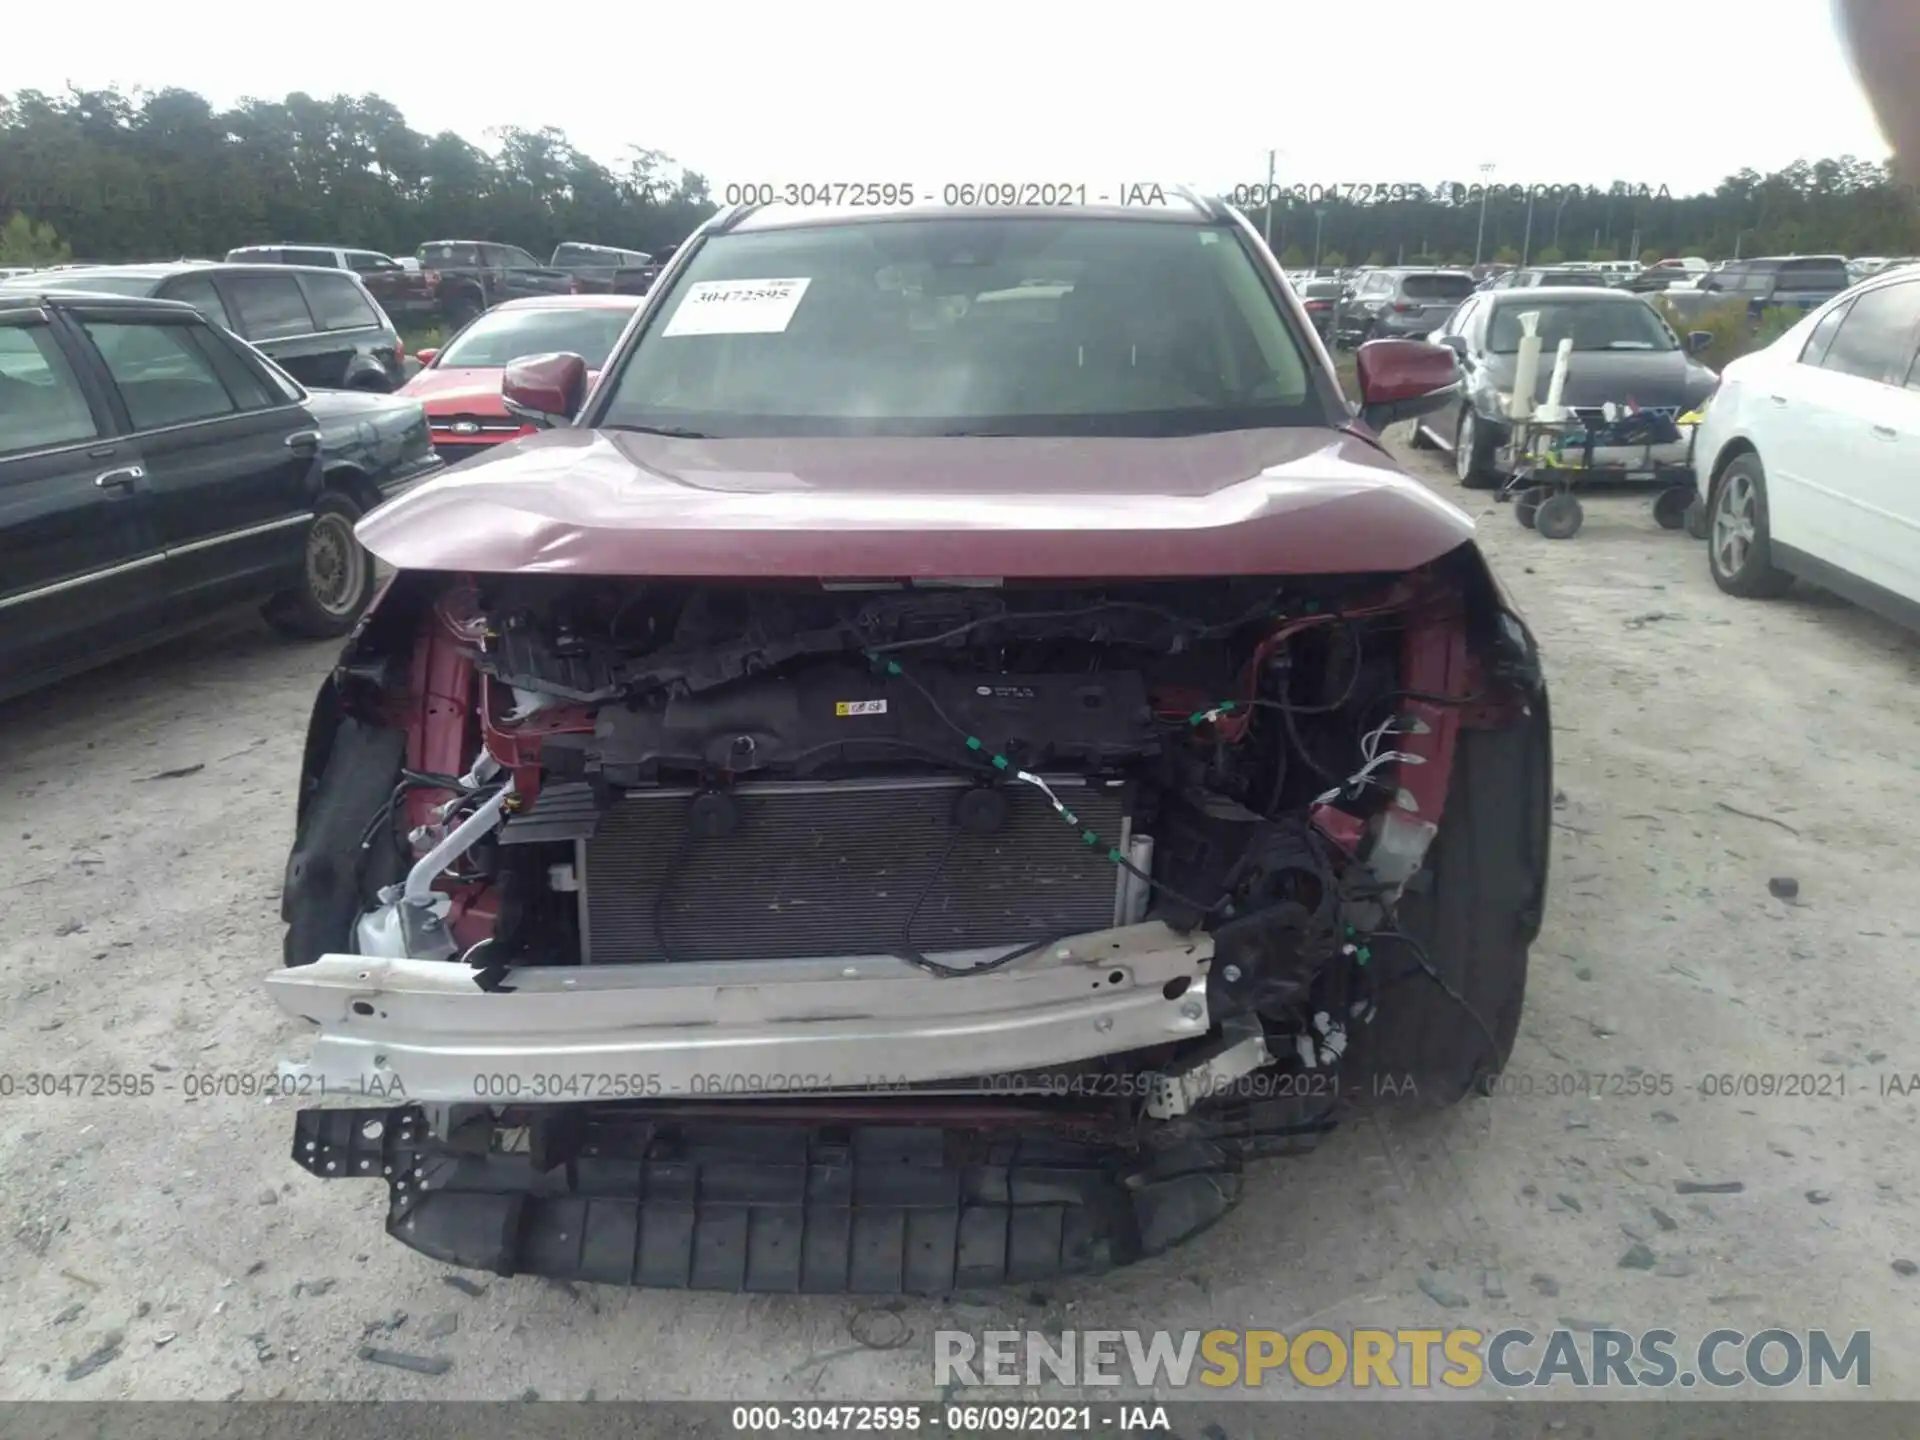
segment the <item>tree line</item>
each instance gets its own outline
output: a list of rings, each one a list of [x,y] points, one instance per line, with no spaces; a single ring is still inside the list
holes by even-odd
[[[1715,258],[1801,253],[1898,256],[1920,253],[1920,214],[1912,187],[1896,182],[1885,164],[1844,156],[1794,164],[1767,174],[1744,168],[1707,193],[1677,196],[1647,185],[1486,187],[1484,208],[1479,190],[1446,198],[1357,203],[1345,194],[1323,200],[1318,186],[1275,202],[1271,218],[1257,202],[1248,212],[1290,268],[1357,264],[1506,262],[1549,264],[1567,260],[1652,260],[1672,256]]]
[[[410,127],[398,107],[375,95],[317,98],[297,91],[281,100],[246,99],[223,111],[186,89],[122,92],[73,88],[61,96],[26,89],[0,98],[0,264],[220,257],[233,246],[270,241],[307,242],[409,254],[428,239],[477,238],[516,244],[543,258],[561,241],[580,240],[652,252],[678,242],[714,210],[705,179],[658,151],[634,145],[612,166],[576,149],[561,130],[505,128],[490,152],[449,131],[429,136]]]
[[[63,96],[25,89],[0,100],[0,264],[215,257],[238,245],[278,240],[349,246],[405,255],[430,238],[482,238],[516,244],[540,256],[571,239],[655,252],[680,241],[715,208],[706,180],[658,151],[635,145],[612,166],[579,151],[558,128],[499,130],[489,151],[453,133],[416,132],[395,105],[375,95],[245,100],[223,111],[188,90],[69,89]],[[1891,178],[1885,165],[1845,156],[1728,176],[1710,193],[1674,197],[1645,187],[1535,187],[1531,204],[1496,185],[1483,207],[1476,196],[1361,203],[1346,195],[1321,200],[1314,186],[1272,208],[1247,207],[1287,264],[1529,262],[1804,253],[1906,255],[1920,250],[1914,193]]]

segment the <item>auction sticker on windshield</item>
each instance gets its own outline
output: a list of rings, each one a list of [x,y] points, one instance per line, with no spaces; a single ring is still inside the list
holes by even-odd
[[[780,333],[787,328],[809,285],[810,278],[773,278],[751,280],[698,282],[691,286],[662,332],[663,336]]]

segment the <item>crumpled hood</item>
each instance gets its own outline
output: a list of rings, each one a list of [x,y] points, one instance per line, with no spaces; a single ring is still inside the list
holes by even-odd
[[[1421,565],[1471,539],[1474,524],[1465,513],[1399,471],[1380,449],[1357,435],[1325,428],[1298,427],[1159,439],[966,438],[928,439],[683,440],[636,433],[565,428],[517,440],[439,476],[363,520],[358,533],[375,556],[401,569],[705,577],[885,579],[1093,578],[1400,571]]]

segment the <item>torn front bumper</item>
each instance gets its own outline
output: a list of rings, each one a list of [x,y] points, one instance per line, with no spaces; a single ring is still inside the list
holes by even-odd
[[[483,990],[465,964],[333,955],[268,981],[278,1004],[321,1027],[310,1062],[286,1068],[293,1093],[347,1102],[298,1112],[292,1155],[315,1178],[384,1181],[389,1235],[433,1259],[501,1274],[659,1288],[779,1292],[940,1294],[957,1287],[1093,1274],[1163,1251],[1213,1224],[1240,1200],[1244,1159],[1309,1150],[1331,1125],[1331,1090],[1229,1098],[1218,1083],[1268,1062],[1258,1028],[1231,1016],[1213,1040],[1185,1048],[1180,1072],[1118,1071],[1086,1062],[1206,1037],[1212,942],[1153,922],[1072,938],[986,975],[940,979],[894,959],[591,966],[507,973],[503,989]]]
[[[529,1104],[870,1091],[1035,1071],[1202,1037],[1212,1024],[1206,995],[1213,941],[1152,922],[1074,937],[982,976],[936,977],[894,957],[520,969],[484,990],[472,968],[455,962],[334,955],[271,975],[265,985],[283,1011],[320,1027],[309,1061],[282,1065],[291,1089],[302,1095],[384,1103]]]
[[[800,1101],[768,1101],[738,1119],[678,1118],[667,1101],[636,1107],[532,1107],[516,1131],[504,1132],[483,1114],[441,1139],[421,1107],[305,1110],[297,1118],[294,1159],[315,1178],[385,1180],[388,1235],[435,1260],[499,1274],[654,1288],[793,1293],[938,1294],[965,1287],[1093,1274],[1163,1251],[1212,1225],[1238,1202],[1243,1190],[1242,1148],[1195,1135],[1146,1151],[1062,1132],[996,1106],[970,1121],[917,1113],[905,1098],[893,1096],[862,1120],[810,1124],[788,1113]],[[1297,1127],[1302,1149],[1325,1124],[1305,1115]]]

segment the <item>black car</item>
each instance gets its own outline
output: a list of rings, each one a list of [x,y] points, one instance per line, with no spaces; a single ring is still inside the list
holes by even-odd
[[[184,301],[261,350],[303,386],[391,392],[404,382],[401,339],[388,316],[356,275],[348,271],[279,265],[183,262],[168,264],[104,266],[25,276],[0,284],[0,293],[76,291]]]
[[[296,636],[335,637],[351,629],[371,598],[374,567],[353,533],[358,517],[382,499],[438,468],[418,402],[389,396],[340,392],[311,395],[272,363],[184,303],[52,291],[0,295],[0,699],[142,648],[237,605],[262,602],[274,627]]]
[[[410,269],[382,252],[351,248],[311,245],[268,244],[247,246],[229,250],[224,258],[227,264],[292,266],[344,270],[354,273],[387,316],[403,321],[429,321],[437,315],[437,299],[424,273],[417,268]]]
[[[1500,481],[1495,455],[1509,436],[1508,416],[1523,312],[1539,311],[1542,348],[1534,401],[1545,401],[1559,340],[1571,337],[1574,350],[1562,399],[1580,419],[1598,427],[1601,409],[1610,401],[1675,419],[1708,399],[1719,384],[1715,372],[1691,357],[1712,337],[1680,339],[1645,298],[1603,285],[1480,292],[1463,304],[1432,337],[1458,353],[1465,381],[1462,405],[1418,421],[1414,434],[1415,447],[1452,450],[1459,481],[1468,488],[1494,488]]]
[[[578,282],[579,293],[616,293],[616,282],[623,272],[641,271],[653,265],[653,258],[649,253],[583,242],[564,242],[555,247],[548,267],[572,275]]]
[[[417,262],[437,300],[440,317],[449,330],[459,330],[492,306],[508,300],[546,295],[583,293],[584,288],[579,277],[568,271],[544,265],[520,247],[493,242],[469,240],[442,240],[423,243],[416,252]]]

